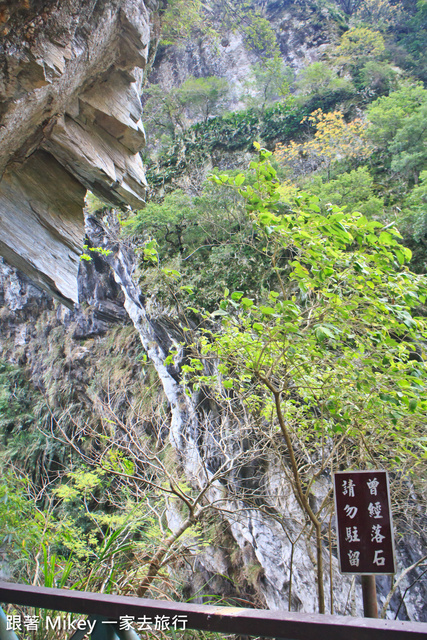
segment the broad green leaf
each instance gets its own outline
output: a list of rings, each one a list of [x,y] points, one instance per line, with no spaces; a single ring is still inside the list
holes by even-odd
[[[276,309],[271,307],[260,305],[260,310],[263,315],[271,315],[275,313],[276,313]]]

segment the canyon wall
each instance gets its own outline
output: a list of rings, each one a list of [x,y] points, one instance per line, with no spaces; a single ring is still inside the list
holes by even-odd
[[[69,307],[78,301],[77,275],[84,234],[83,206],[87,188],[112,204],[140,207],[144,204],[146,183],[139,151],[145,143],[140,96],[143,71],[147,61],[150,37],[149,7],[139,0],[66,0],[59,2],[19,3],[1,13],[0,80],[0,254]]]

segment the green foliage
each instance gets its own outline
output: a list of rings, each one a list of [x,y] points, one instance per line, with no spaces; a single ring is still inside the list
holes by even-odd
[[[427,449],[422,425],[427,415],[425,358],[426,320],[417,315],[417,308],[427,300],[426,280],[410,272],[405,265],[412,253],[400,244],[400,233],[392,226],[369,220],[359,212],[346,212],[334,205],[322,214],[318,197],[300,192],[290,205],[268,159],[271,153],[258,146],[260,161],[250,163],[257,179],[245,187],[241,176],[216,175],[211,178],[218,185],[231,184],[246,201],[247,210],[256,231],[263,239],[263,252],[277,278],[270,291],[251,298],[243,290],[231,292],[227,289],[218,309],[211,314],[212,321],[221,322],[220,330],[214,325],[207,328],[201,340],[201,356],[185,370],[189,391],[205,384],[218,399],[229,398],[234,404],[243,403],[254,421],[258,439],[265,438],[284,457],[294,495],[316,533],[319,612],[325,612],[322,559],[322,523],[332,507],[327,496],[316,508],[310,501],[315,483],[323,474],[341,468],[388,468],[398,480],[393,497],[397,500],[401,481],[410,479],[417,487],[427,462]],[[214,376],[201,364],[211,359],[216,363]]]
[[[319,198],[319,204],[324,212],[328,206],[328,203],[339,206],[345,211],[357,211],[369,218],[378,217],[383,214],[384,203],[383,199],[376,196],[373,189],[374,183],[373,179],[366,167],[359,167],[358,169],[343,173],[328,182],[324,182],[320,176],[315,177],[307,182],[307,188]]]
[[[0,510],[1,534],[0,543],[6,555],[12,571],[16,576],[25,581],[29,579],[34,568],[34,561],[42,549],[42,543],[46,536],[46,527],[49,523],[49,518],[45,519],[42,512],[37,509],[31,493],[31,485],[28,479],[24,477],[19,477],[2,465],[0,480]]]
[[[259,128],[259,114],[254,110],[250,110],[228,114],[221,118],[217,118],[213,119],[204,125],[196,125],[193,130],[195,134],[194,146],[200,146],[206,150],[210,150],[218,148],[234,150],[247,148],[251,146],[254,137],[258,134]],[[190,141],[189,150],[191,152],[193,148]]]
[[[171,293],[168,287],[174,279],[184,283],[179,292],[174,292],[175,301],[180,300],[182,304],[187,304],[189,292],[192,306],[200,304],[211,310],[217,302],[224,288],[237,288],[244,287],[248,290],[254,290],[261,284],[266,287],[271,276],[263,260],[258,257],[252,226],[244,214],[243,200],[236,194],[225,192],[208,181],[199,196],[191,197],[179,190],[167,194],[162,203],[151,202],[130,221],[129,227],[137,243],[142,246],[144,261],[141,266],[142,287],[160,299],[169,298]],[[245,174],[239,174],[243,180]]]
[[[102,210],[106,207],[105,203],[92,193],[89,190],[86,195],[85,202],[85,207],[88,213],[92,215]]]
[[[147,127],[148,134],[160,131],[165,132],[175,137],[178,131],[183,131],[185,128],[184,115],[185,105],[181,102],[179,94],[179,88],[173,87],[169,91],[160,85],[152,84],[144,87],[144,95],[149,96],[144,105],[144,122]]]
[[[0,432],[4,443],[7,439],[7,434],[27,429],[34,420],[34,416],[32,412],[36,393],[31,394],[27,380],[24,377],[22,369],[11,365],[3,361],[0,361]]]
[[[0,437],[2,446],[0,452],[0,465],[13,463],[16,467],[29,469],[34,483],[40,479],[41,467],[57,455],[59,447],[55,441],[50,440],[44,432],[36,428],[37,424],[44,427],[49,420],[49,411],[41,392],[34,388],[28,379],[28,373],[21,367],[9,364],[0,360]]]
[[[427,100],[427,91],[420,82],[415,84],[405,84],[399,89],[388,96],[380,97],[368,107],[367,114],[371,124],[370,131],[370,136],[373,142],[379,146],[385,147],[392,142],[400,129],[402,129],[407,118],[417,113]]]
[[[277,141],[285,142],[293,138],[297,138],[305,134],[309,127],[304,122],[310,111],[308,106],[294,106],[284,103],[277,103],[265,111],[262,121],[260,131],[260,138],[266,143],[270,145]]]
[[[291,209],[284,212],[275,172],[268,162],[269,153],[261,149],[259,163],[251,163],[258,179],[251,187],[236,187],[247,202],[247,209],[258,233],[263,235],[266,253],[279,280],[279,286],[259,305],[243,295],[227,297],[221,305],[222,329],[204,341],[203,353],[206,358],[213,355],[221,361],[221,379],[201,375],[198,379],[218,390],[218,385],[232,389],[257,413],[287,432],[295,447],[301,442],[320,455],[318,462],[307,465],[313,475],[326,462],[328,469],[330,452],[337,442],[336,463],[349,468],[379,464],[416,479],[425,467],[427,452],[422,426],[427,412],[425,369],[421,363],[425,356],[426,320],[416,315],[419,305],[425,303],[427,292],[425,279],[410,272],[405,265],[412,253],[400,244],[400,233],[392,226],[385,227],[356,212],[345,212],[333,205],[327,214],[321,214],[318,198],[300,192]],[[277,259],[283,253],[289,257],[285,265]],[[307,476],[304,483],[312,483],[313,477]],[[213,179],[219,184],[223,178],[218,176]],[[329,443],[325,451],[325,437]]]
[[[171,145],[159,158],[157,162],[151,161],[146,162],[146,170],[147,180],[155,187],[171,181],[180,175],[190,166],[200,166],[208,159],[215,150],[223,149],[238,150],[252,147],[252,142],[259,134],[259,115],[254,109],[242,112],[235,112],[225,116],[212,118],[206,122],[201,122],[194,125]]]
[[[420,183],[415,186],[406,199],[404,205],[401,218],[406,232],[418,242],[422,241],[427,235],[427,170],[420,173]]]
[[[195,30],[204,32],[204,24],[202,11],[203,7],[201,0],[164,0],[160,9],[161,29],[161,44],[166,45],[177,44],[188,39]]]
[[[307,193],[279,183],[264,150],[250,172],[218,173],[215,184],[191,183],[191,195],[178,189],[136,213],[123,225],[140,247],[139,274],[144,291],[190,318],[177,324],[177,335],[187,336],[193,321],[201,316],[209,329],[202,338],[203,357],[190,354],[183,368],[186,384],[205,385],[226,402],[244,403],[261,436],[285,453],[275,393],[295,450],[304,487],[308,497],[316,475],[337,466],[370,468],[379,464],[392,470],[397,482],[410,478],[418,487],[426,461],[425,420],[425,320],[416,314],[425,303],[425,284],[405,267],[411,255],[393,225],[376,221],[391,215],[383,203],[397,211],[406,241],[422,249],[427,231],[425,152],[426,91],[422,85],[397,84],[406,70],[421,77],[425,49],[426,1],[393,3],[386,0],[338,0],[334,3],[353,16],[334,58],[303,68],[295,86],[279,52],[273,27],[251,1],[223,2],[224,15],[211,20],[199,0],[173,0],[160,4],[164,43],[181,44],[193,34],[212,35],[214,20],[240,30],[256,62],[245,87],[250,108],[236,113],[221,115],[228,89],[224,78],[189,78],[181,86],[167,91],[159,85],[147,86],[144,118],[156,155],[147,160],[147,178],[155,189],[196,168],[201,173],[220,159],[222,167],[240,163],[257,139],[273,148],[275,143],[305,142],[314,131],[309,115],[319,109],[331,119],[338,103],[345,103],[339,122],[345,125],[376,96],[383,95],[368,108],[371,140],[377,146],[368,166],[350,170],[354,144],[335,138],[319,166],[339,159],[341,173],[327,182],[320,176],[306,178]],[[159,384],[133,329],[118,326],[84,358],[59,325],[35,338],[34,352],[46,351],[46,356],[30,363],[38,369],[51,410],[30,386],[22,369],[0,363],[0,426],[3,443],[2,460],[44,471],[54,490],[38,501],[29,481],[3,469],[0,481],[0,515],[3,546],[15,577],[55,586],[77,586],[81,588],[131,589],[146,576],[147,563],[169,532],[164,516],[165,494],[147,483],[163,482],[149,466],[112,445],[112,437],[126,425],[149,425],[158,440],[146,439],[153,453],[168,415]],[[79,425],[81,453],[101,452],[103,470],[79,466],[60,442],[46,436],[55,420],[68,435]],[[290,12],[301,6],[315,28],[317,17],[328,15],[342,28],[344,15],[326,0],[299,0],[291,3]],[[219,358],[218,376],[206,375],[205,362]],[[88,195],[88,211],[102,210],[102,202]],[[190,530],[189,537],[199,545],[203,524]],[[195,490],[179,479],[176,487],[191,496]],[[53,470],[64,469],[60,482],[53,481]],[[80,367],[75,379],[67,374],[74,365]],[[169,502],[185,509],[175,495]],[[128,480],[139,473],[139,484]],[[288,91],[299,89],[298,99]]]
[[[152,543],[150,529],[155,521],[143,499],[137,505],[127,490],[114,481],[114,473],[109,478],[107,469],[97,470],[93,468],[82,467],[65,475],[61,484],[57,484],[54,489],[54,495],[60,502],[60,508],[55,509],[58,520],[57,526],[61,548],[83,563],[88,563],[81,575],[101,577],[96,570],[97,563],[100,569],[106,557],[115,556],[115,565],[111,575],[120,575],[123,552],[137,553],[142,544]],[[112,449],[105,455],[105,465],[113,472],[126,473],[131,476],[134,470],[132,464],[119,451]],[[108,502],[113,498],[121,507],[113,510],[108,508]],[[153,495],[153,505],[157,498]]]
[[[249,108],[260,108],[262,114],[266,106],[286,96],[290,99],[289,92],[289,86],[293,78],[293,72],[289,68],[285,66],[279,55],[272,57],[254,64],[251,68],[251,76],[244,84],[245,88],[249,93],[243,98]]]
[[[276,103],[262,111],[254,108],[212,118],[206,122],[200,122],[190,127],[181,138],[177,138],[161,155],[157,161],[151,160],[146,161],[146,173],[148,182],[155,187],[170,182],[192,166],[199,166],[211,158],[213,153],[225,150],[229,151],[252,150],[254,140],[261,138],[265,144],[273,144],[278,140],[287,141],[294,137],[302,136],[310,128],[307,123],[301,124],[302,120],[308,116],[313,107],[324,104],[331,104],[330,96],[325,100],[314,100],[309,102],[308,106],[293,106],[290,101],[282,103]],[[335,105],[336,95],[331,102]]]
[[[107,256],[111,254],[111,250],[105,249],[101,247],[90,247],[86,244],[84,245],[83,246],[83,252],[80,256],[80,260],[89,261],[89,263],[92,259],[92,256],[90,254],[96,253],[100,255]]]
[[[139,211],[127,222],[127,226],[133,234],[142,235],[155,236],[158,243],[165,252],[169,246],[172,252],[178,251],[182,254],[185,248],[184,241],[184,237],[190,225],[194,225],[194,221],[197,214],[191,197],[181,190],[177,190],[172,193],[167,195],[161,204],[154,202],[149,202],[145,208]]]
[[[363,2],[363,0],[335,0],[336,2],[342,9],[346,14],[351,15],[356,11],[357,11]]]
[[[427,10],[424,0],[420,0],[417,2],[404,2],[400,27],[395,34],[396,41],[399,47],[403,47],[408,54],[401,62],[402,66],[406,69],[408,69],[411,74],[425,82],[427,79],[427,66],[425,53],[427,42]]]
[[[399,74],[395,67],[384,62],[379,61],[369,60],[365,64],[360,70],[359,77],[359,81],[362,88],[368,89],[378,95],[387,94],[391,91],[397,88],[397,83]]]
[[[184,81],[179,90],[178,94],[180,102],[193,111],[206,122],[208,118],[218,114],[223,105],[223,101],[229,90],[228,84],[225,78],[220,78],[213,76],[202,78],[196,78],[191,76]]]
[[[144,113],[149,135],[160,130],[165,132],[175,138],[178,133],[183,133],[188,128],[189,124],[187,113],[194,119],[200,119],[206,122],[211,117],[221,112],[225,98],[229,89],[227,80],[213,76],[204,78],[196,78],[190,75],[181,86],[168,89],[160,85],[148,85],[143,92],[149,97],[145,104]]]
[[[245,17],[250,23],[243,26],[242,30],[245,36],[245,43],[248,48],[256,52],[264,58],[272,58],[278,54],[279,50],[276,38],[276,35],[269,22],[261,13],[259,9],[255,9],[247,12]]]
[[[427,92],[420,83],[411,85],[406,84],[389,95],[381,97],[371,104],[367,112],[370,125],[368,132],[370,139],[380,149],[391,166],[392,170],[405,175],[412,174],[417,179],[418,173],[425,168],[427,160],[427,131],[425,125],[427,114]]]
[[[401,9],[398,5],[389,3],[389,0],[363,0],[357,10],[356,17],[378,29],[385,31],[391,27],[395,27],[402,19],[402,13]]]
[[[321,97],[338,92],[349,97],[355,93],[355,89],[351,82],[347,79],[339,77],[335,69],[326,63],[319,61],[312,64],[306,67],[300,72],[296,86],[303,96],[316,97]]]
[[[370,58],[377,59],[382,55],[385,49],[384,39],[380,32],[369,29],[365,27],[353,27],[343,34],[337,52],[344,60],[348,60],[351,64],[359,66],[361,61],[365,61]]]
[[[367,71],[370,67],[367,63],[382,61],[385,51],[385,43],[383,35],[378,31],[361,26],[351,28],[343,34],[340,44],[336,49],[337,61],[342,70],[349,70],[352,76],[354,84],[357,89],[366,88],[366,75]]]
[[[0,482],[0,519],[2,523],[1,542],[8,565],[16,579],[50,587],[72,586],[82,590],[118,590],[122,584],[138,584],[147,569],[135,558],[140,555],[146,556],[149,548],[154,553],[164,532],[159,528],[154,508],[162,509],[162,497],[150,491],[149,502],[144,498],[144,491],[140,491],[137,503],[127,489],[114,481],[114,475],[107,478],[107,471],[82,468],[66,474],[53,488],[54,499],[43,503],[38,499],[36,490],[25,476],[19,477],[12,472],[3,470]],[[113,451],[105,459],[113,471],[120,456],[119,470],[123,473],[133,474],[119,451]],[[109,499],[119,507],[112,510],[108,506]],[[137,569],[130,576],[129,567],[136,564]]]
[[[426,102],[414,113],[406,118],[402,126],[397,132],[394,138],[389,145],[389,150],[393,157],[391,164],[391,170],[402,174],[407,177],[413,175],[416,182],[417,181],[419,172],[427,166],[427,99]]]

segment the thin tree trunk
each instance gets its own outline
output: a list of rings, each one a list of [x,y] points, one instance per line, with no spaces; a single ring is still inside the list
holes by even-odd
[[[288,601],[288,610],[291,611],[291,605],[292,587],[293,569],[293,565],[294,549],[295,545],[292,541],[291,545],[292,545],[291,551],[290,566],[289,592]]]
[[[163,560],[170,549],[173,545],[186,530],[191,527],[195,520],[194,516],[190,516],[175,533],[171,535],[157,551],[153,557],[149,566],[147,574],[141,583],[137,591],[138,597],[143,597],[151,585],[158,573],[162,565]]]
[[[319,522],[315,525],[316,531],[317,569],[318,594],[319,606],[319,613],[324,614],[325,612],[325,598],[324,593],[323,570],[322,541],[321,536],[321,523]]]
[[[276,413],[282,434],[285,440],[289,455],[292,473],[294,480],[294,494],[299,504],[308,516],[316,531],[317,570],[317,579],[318,601],[319,613],[325,614],[325,600],[324,595],[323,572],[322,542],[321,537],[321,522],[311,508],[308,498],[305,494],[302,487],[300,475],[291,440],[282,411],[280,398],[282,392],[279,390],[267,379],[258,374],[260,379],[272,393],[275,401]]]

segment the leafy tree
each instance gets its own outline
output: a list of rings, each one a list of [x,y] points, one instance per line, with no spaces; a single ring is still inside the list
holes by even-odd
[[[181,255],[185,250],[184,239],[184,235],[189,226],[194,220],[197,214],[196,210],[193,204],[191,197],[181,190],[176,190],[165,197],[164,201],[160,204],[153,201],[148,203],[145,208],[137,212],[135,216],[125,223],[125,224],[132,233],[141,235],[147,237],[151,237],[155,234],[158,242],[164,251],[169,247],[173,252],[178,251]]]
[[[408,84],[387,96],[381,97],[371,104],[367,113],[370,124],[368,131],[369,138],[380,149],[391,164],[392,170],[406,175],[411,174],[416,182],[420,171],[426,166],[427,158],[426,144],[427,138],[426,120],[427,116],[427,92],[420,82],[413,85]]]
[[[325,113],[319,108],[307,118],[308,122],[315,126],[316,130],[313,138],[307,142],[298,144],[293,141],[285,147],[280,143],[276,145],[275,156],[280,162],[293,163],[301,157],[303,161],[311,158],[316,162],[317,167],[326,168],[329,180],[331,167],[333,163],[344,159],[365,157],[369,154],[371,149],[364,136],[366,125],[358,118],[346,124],[342,113],[338,111]]]
[[[241,28],[245,36],[245,43],[248,48],[256,52],[264,58],[271,58],[280,54],[275,33],[270,23],[262,14],[258,8],[247,11],[244,16],[246,24],[243,24]]]
[[[400,244],[400,234],[392,227],[385,228],[358,213],[346,213],[334,206],[326,216],[321,214],[316,197],[300,193],[291,209],[283,207],[275,172],[268,162],[269,152],[260,149],[260,161],[251,163],[258,179],[252,186],[242,187],[243,175],[229,180],[246,200],[249,214],[257,230],[263,237],[266,252],[280,284],[263,303],[256,303],[241,292],[227,293],[219,311],[222,322],[221,331],[208,331],[201,354],[219,361],[219,375],[198,375],[197,380],[217,390],[230,388],[258,418],[259,429],[264,432],[270,427],[281,437],[295,497],[316,535],[319,611],[324,612],[322,523],[331,508],[330,492],[318,501],[314,497],[314,484],[325,474],[337,468],[389,468],[400,483],[404,479],[417,483],[422,476],[427,458],[422,426],[427,412],[426,391],[427,377],[422,361],[425,357],[426,320],[417,315],[417,307],[427,299],[426,279],[411,273],[404,265],[412,253]],[[214,180],[220,185],[226,176],[215,176]]]
[[[161,43],[165,45],[177,44],[188,39],[194,30],[204,30],[205,24],[203,18],[203,3],[199,0],[162,0],[159,13],[161,22]]]
[[[405,226],[405,230],[414,238],[416,242],[426,243],[424,239],[427,235],[427,170],[420,173],[420,182],[412,190],[406,199],[404,203],[402,214],[402,222]]]
[[[374,60],[369,60],[360,70],[359,77],[360,83],[363,88],[367,88],[371,92],[378,95],[387,94],[392,90],[397,88],[397,84],[399,73],[397,69],[388,63]]]
[[[300,72],[296,86],[304,96],[315,97],[319,97],[331,93],[340,91],[351,95],[355,91],[351,82],[347,79],[338,77],[337,73],[331,66],[324,62],[319,61],[307,66]]]
[[[144,90],[145,95],[149,96],[144,105],[144,118],[149,134],[158,135],[159,130],[171,135],[174,140],[185,132],[189,125],[186,113],[191,112],[206,122],[210,117],[220,112],[224,100],[229,90],[227,80],[213,76],[205,78],[196,78],[189,76],[180,87],[167,88],[159,84],[148,85]]]
[[[51,523],[51,513],[47,514],[37,508],[34,498],[32,485],[28,478],[15,474],[11,469],[7,469],[2,465],[0,483],[0,514],[2,541],[2,550],[14,575],[23,580],[28,580],[33,572],[36,564],[42,553],[42,544],[48,537],[47,532]]]
[[[345,32],[342,37],[340,44],[337,50],[338,54],[349,60],[352,64],[360,64],[361,59],[364,61],[369,58],[377,58],[381,56],[385,49],[384,39],[380,32],[371,30],[365,27],[354,27]]]
[[[356,17],[376,27],[376,29],[385,30],[391,26],[395,26],[402,18],[402,13],[401,9],[398,5],[389,3],[389,0],[363,0],[359,6],[356,13]]]
[[[223,289],[244,287],[253,292],[260,286],[267,287],[271,274],[257,252],[253,229],[245,214],[242,198],[236,193],[226,191],[207,181],[199,195],[191,197],[179,190],[169,193],[161,203],[151,202],[126,222],[126,229],[131,233],[138,244],[148,243],[155,248],[155,259],[153,263],[145,260],[140,265],[143,287],[162,300],[171,295],[169,289],[165,289],[164,273],[157,268],[157,260],[171,274],[180,275],[185,285],[191,288],[193,307],[199,305],[211,310],[215,307]],[[174,292],[175,299],[180,300],[183,292]],[[235,265],[234,269],[228,268],[231,260]],[[151,245],[151,239],[155,239],[156,245]]]
[[[337,205],[347,211],[358,211],[369,218],[381,216],[383,212],[384,203],[383,199],[375,196],[373,189],[373,179],[366,167],[359,167],[358,169],[343,173],[328,182],[324,183],[319,175],[315,177],[307,182],[307,188],[319,198],[319,204],[324,212],[330,204]]]
[[[158,84],[152,84],[145,87],[144,94],[149,98],[145,101],[144,108],[144,122],[147,128],[148,133],[159,137],[158,130],[169,134],[175,139],[179,133],[185,130],[186,124],[184,114],[186,105],[182,103],[179,96],[179,89],[175,87],[168,89]]]
[[[364,77],[366,74],[366,65],[372,61],[380,61],[383,57],[385,50],[385,42],[382,34],[378,31],[370,29],[366,27],[352,27],[342,36],[340,44],[335,51],[338,58],[338,62],[344,69],[349,69],[356,87],[361,89],[364,85],[360,78],[361,69],[365,69]]]
[[[427,91],[423,86],[421,82],[414,84],[405,84],[398,90],[385,97],[380,97],[368,107],[367,115],[370,122],[369,133],[371,139],[378,146],[385,147],[393,141],[397,133],[404,125],[406,119],[416,113],[427,102]]]
[[[280,56],[276,55],[274,57],[266,59],[254,64],[251,68],[251,77],[243,84],[248,93],[244,99],[249,108],[253,107],[260,108],[263,114],[266,106],[283,98],[289,94],[289,86],[293,79],[293,72],[284,63]]]
[[[229,87],[226,79],[213,76],[202,78],[196,78],[190,75],[181,86],[177,92],[178,98],[181,104],[189,108],[198,115],[206,122],[210,117],[218,114],[229,91]]]
[[[417,110],[417,112],[406,118],[404,124],[396,134],[389,146],[389,150],[393,156],[391,167],[392,170],[407,176],[412,175],[415,183],[419,182],[418,181],[419,172],[427,166],[427,102]]]

